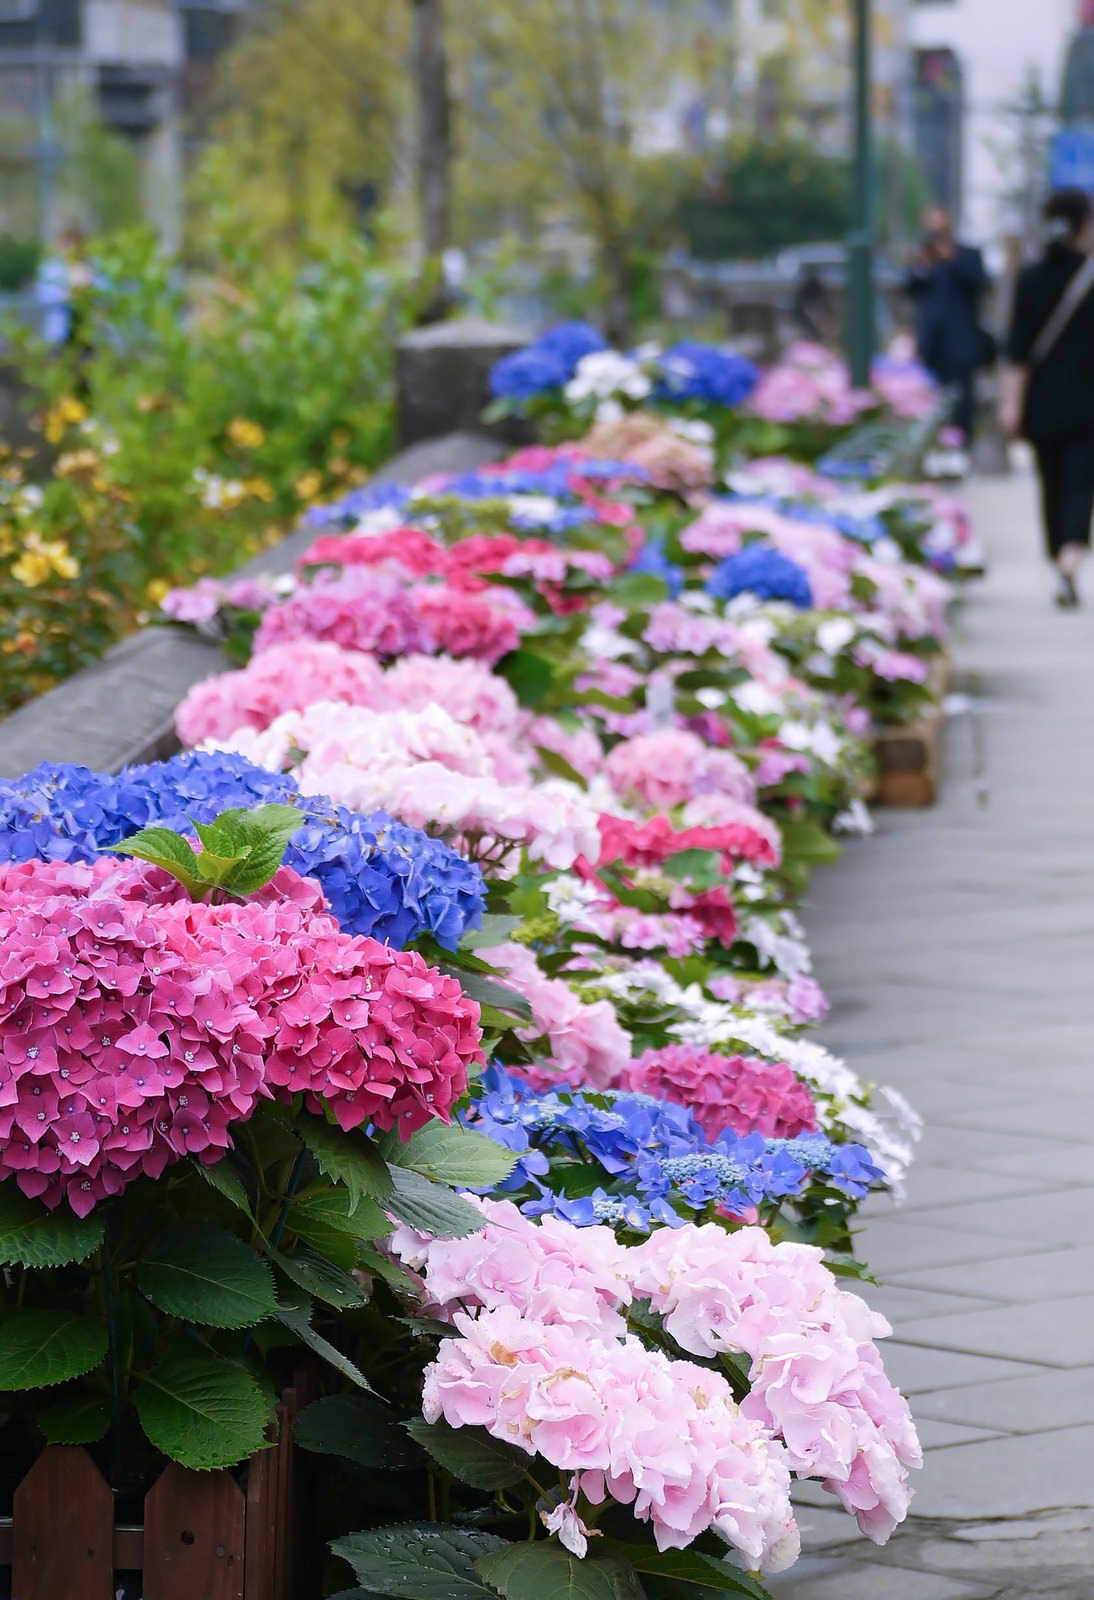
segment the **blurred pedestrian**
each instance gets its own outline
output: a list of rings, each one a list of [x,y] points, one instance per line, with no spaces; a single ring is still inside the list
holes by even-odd
[[[980,305],[989,283],[980,250],[956,241],[951,216],[943,207],[931,207],[924,215],[922,241],[905,283],[905,292],[915,300],[917,312],[917,347],[919,359],[940,384],[958,391],[951,419],[962,434],[966,447],[971,440],[974,418],[974,383],[976,370],[993,364],[996,355],[994,341],[980,321]]]
[[[1023,435],[1034,447],[1041,484],[1045,541],[1059,578],[1057,604],[1069,609],[1079,604],[1076,574],[1091,540],[1091,523],[1094,512],[1094,256],[1089,255],[1094,211],[1090,197],[1080,189],[1063,189],[1050,196],[1044,208],[1046,246],[1041,260],[1023,269],[1016,282],[1000,419],[1008,436]]]

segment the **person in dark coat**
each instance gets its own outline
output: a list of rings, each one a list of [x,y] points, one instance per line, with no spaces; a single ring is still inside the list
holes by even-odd
[[[1094,513],[1094,289],[1082,299],[1043,360],[1036,360],[1033,349],[1088,255],[1094,206],[1085,191],[1067,188],[1051,195],[1044,208],[1046,245],[1042,259],[1023,269],[1016,282],[1008,347],[1010,367],[1005,373],[1000,419],[1006,434],[1026,437],[1034,448],[1041,484],[1045,542],[1059,577],[1058,604],[1070,608],[1080,603],[1075,576],[1091,541],[1091,524]]]
[[[987,363],[988,337],[980,323],[980,304],[989,282],[979,249],[956,242],[949,212],[934,206],[924,215],[924,238],[905,284],[905,291],[915,300],[917,316],[917,344],[919,359],[940,384],[959,391],[952,415],[953,424],[960,429],[967,444],[971,438],[974,415],[974,378],[976,370]]]

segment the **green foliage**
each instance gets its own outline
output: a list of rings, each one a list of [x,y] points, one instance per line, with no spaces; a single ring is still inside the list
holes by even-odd
[[[40,250],[36,240],[16,237],[6,233],[0,235],[0,291],[12,291],[20,289],[33,281],[38,267]]]
[[[144,828],[118,845],[103,847],[116,853],[133,856],[162,868],[178,879],[191,897],[198,900],[218,891],[237,896],[252,894],[269,882],[281,864],[290,838],[302,825],[301,813],[293,806],[270,804],[248,810],[236,809],[222,812],[212,824],[192,824],[203,848],[199,856],[179,833],[160,827]]]
[[[276,1307],[272,1270],[254,1251],[230,1233],[207,1224],[181,1223],[158,1236],[143,1252],[135,1274],[138,1287],[159,1310],[191,1322],[219,1328],[250,1328],[273,1313]]]
[[[161,1364],[144,1375],[135,1393],[134,1402],[141,1425],[153,1445],[174,1460],[194,1469],[212,1469],[229,1466],[262,1447],[271,1411],[259,1385],[251,1375],[235,1365],[203,1359],[183,1358]]]
[[[633,1568],[625,1561],[615,1556],[579,1558],[556,1543],[540,1542],[511,1545],[480,1557],[476,1563],[478,1570],[506,1600],[643,1600],[643,1592]]]
[[[111,1413],[109,1401],[103,1396],[74,1393],[65,1396],[41,1409],[36,1415],[36,1423],[47,1443],[77,1445],[93,1443],[104,1437],[110,1424]]]
[[[108,1346],[105,1327],[94,1318],[60,1309],[40,1310],[18,1309],[0,1320],[0,1390],[18,1391],[50,1387],[88,1372],[102,1360]]]
[[[406,1432],[425,1449],[435,1462],[467,1485],[486,1490],[498,1490],[515,1486],[527,1476],[529,1461],[527,1454],[516,1447],[496,1439],[484,1429],[467,1427],[454,1428],[442,1419],[430,1425],[420,1416],[405,1423]]]
[[[684,176],[675,201],[675,229],[693,256],[710,259],[762,257],[788,247],[814,241],[843,239],[849,223],[850,175],[847,161],[826,154],[807,142],[757,140],[731,147],[713,174]]]
[[[0,1186],[0,1264],[16,1264],[26,1267],[53,1267],[84,1260],[101,1246],[104,1232],[102,1217],[79,1218],[66,1207],[49,1212],[40,1203],[25,1196],[11,1182]]]
[[[492,1188],[510,1175],[516,1162],[515,1154],[484,1134],[452,1124],[447,1125],[435,1120],[417,1132],[394,1152],[395,1163],[428,1179],[473,1189]]]
[[[476,1560],[510,1548],[494,1535],[432,1524],[405,1524],[344,1537],[332,1545],[333,1550],[353,1567],[360,1582],[375,1593],[414,1600],[496,1600],[497,1590],[485,1583],[476,1569]]]
[[[468,1236],[482,1229],[482,1214],[442,1185],[413,1171],[396,1167],[392,1169],[393,1190],[384,1205],[400,1222],[438,1238],[455,1238]]]
[[[412,1428],[403,1429],[390,1407],[367,1395],[330,1395],[312,1403],[296,1419],[294,1434],[297,1445],[312,1453],[336,1456],[360,1466],[373,1469],[399,1469],[421,1464],[420,1452],[407,1436]]]
[[[63,347],[46,346],[24,330],[14,332],[14,358],[29,389],[47,450],[33,468],[0,447],[0,654],[4,657],[0,714],[91,661],[137,624],[170,584],[231,570],[269,546],[311,501],[359,482],[390,453],[393,435],[393,338],[410,314],[405,271],[387,264],[387,250],[341,232],[315,240],[294,260],[276,257],[240,225],[229,197],[214,206],[203,242],[204,275],[186,278],[150,235],[134,232],[105,237],[90,252],[91,282],[73,298],[78,337]]]

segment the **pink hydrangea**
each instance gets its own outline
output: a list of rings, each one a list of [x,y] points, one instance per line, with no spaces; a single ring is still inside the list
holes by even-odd
[[[907,1472],[923,1459],[908,1405],[886,1377],[874,1340],[891,1332],[887,1322],[856,1295],[839,1289],[818,1248],[788,1243],[775,1245],[763,1229],[749,1227],[729,1236],[715,1225],[659,1230],[629,1255],[631,1285],[664,1319],[665,1329],[687,1351],[709,1359],[723,1352],[749,1357],[751,1388],[740,1409],[784,1441],[791,1469],[801,1476],[819,1477],[855,1516],[863,1532],[881,1544],[907,1513],[911,1496]]]
[[[181,743],[189,747],[210,739],[226,738],[242,727],[264,730],[284,711],[301,710],[317,701],[332,701],[361,706],[375,706],[383,700],[383,677],[373,657],[319,640],[300,639],[270,648],[255,656],[243,670],[215,675],[192,686],[176,711],[176,726]]]
[[[54,1206],[64,1199],[81,1215],[142,1173],[154,1177],[186,1154],[213,1163],[231,1146],[231,1125],[250,1116],[260,1098],[302,1096],[309,1112],[330,1112],[345,1130],[367,1121],[407,1134],[437,1116],[445,1118],[467,1085],[470,1064],[482,1060],[477,1007],[454,980],[428,967],[420,955],[344,934],[324,911],[318,886],[283,867],[265,891],[249,900],[215,905],[192,902],[168,874],[137,861],[101,860],[86,866],[35,861],[0,866],[0,1178],[14,1177],[23,1192]]]
[[[430,636],[406,586],[395,577],[366,568],[350,567],[337,574],[321,572],[311,584],[300,586],[291,596],[267,609],[255,637],[254,649],[257,654],[274,645],[298,639],[326,640],[388,660],[412,652],[432,649]]]
[[[710,980],[708,987],[713,997],[731,1004],[743,1005],[762,1014],[784,1017],[794,1025],[822,1021],[828,1013],[829,1005],[821,987],[813,977],[799,973],[790,978],[769,977],[759,980],[745,979],[733,974],[724,974]]]
[[[553,1062],[561,1076],[570,1083],[606,1087],[616,1083],[631,1054],[631,1039],[621,1027],[609,1001],[603,999],[589,1004],[583,1003],[563,979],[547,977],[540,969],[532,952],[523,946],[509,944],[479,951],[481,957],[506,975],[507,980],[532,1007],[534,1022],[517,1032],[527,1042],[546,1036]]]
[[[539,716],[530,724],[525,735],[527,744],[533,748],[541,747],[560,755],[579,775],[587,780],[593,778],[603,765],[604,753],[602,744],[594,731],[584,725],[572,729],[553,717]]]
[[[498,590],[498,600],[443,585],[421,587],[414,595],[415,608],[425,635],[435,651],[455,657],[470,657],[492,665],[519,645],[522,628],[534,626],[534,615],[522,607],[518,609],[500,599],[506,591]]]
[[[766,1137],[792,1137],[817,1129],[817,1112],[812,1096],[786,1063],[714,1054],[686,1044],[648,1051],[630,1065],[624,1077],[626,1087],[689,1107],[711,1141],[728,1129],[741,1136],[756,1132]]]
[[[694,826],[677,829],[666,815],[658,815],[642,823],[602,813],[600,820],[601,848],[598,864],[605,865],[621,860],[626,866],[656,866],[685,850],[698,849],[721,852],[728,860],[739,858],[765,865],[778,865],[781,850],[772,835],[778,832],[768,820],[755,813],[764,826],[751,819],[732,820],[715,826]]]
[[[487,731],[512,740],[518,733],[524,716],[508,683],[479,661],[472,659],[455,660],[447,656],[410,655],[393,664],[383,676],[382,697],[373,702],[380,709],[401,709],[418,711],[433,703],[439,704],[453,719],[482,733]],[[313,698],[338,699],[336,694]]]
[[[375,533],[353,532],[343,535],[336,534],[320,535],[297,562],[298,571],[325,565],[344,567],[358,566],[371,567],[387,566],[412,577],[422,577],[444,571],[446,553],[443,546],[422,529],[410,525]]]
[[[743,763],[728,750],[712,749],[695,734],[684,730],[663,729],[621,742],[607,756],[603,771],[621,799],[664,811],[702,794],[721,794],[747,804],[754,799],[753,781]]]

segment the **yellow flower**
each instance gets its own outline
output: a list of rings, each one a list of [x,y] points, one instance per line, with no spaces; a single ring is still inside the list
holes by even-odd
[[[73,395],[61,396],[56,403],[46,414],[44,428],[45,436],[48,442],[55,444],[60,442],[69,426],[86,420],[89,413],[85,405]]]
[[[155,604],[160,604],[170,589],[170,583],[165,578],[158,578],[150,581],[146,586],[146,595]]]
[[[57,460],[53,469],[55,476],[63,477],[79,473],[95,471],[99,464],[99,458],[96,452],[90,449],[82,449],[62,454]]]
[[[171,405],[171,395],[164,391],[157,392],[143,393],[137,396],[136,404],[139,411],[146,414],[166,409]]]
[[[54,574],[65,579],[73,579],[78,576],[80,569],[78,560],[72,555],[66,541],[42,541],[37,531],[32,531],[25,537],[23,554],[11,567],[12,576],[22,585],[29,588],[37,587]]]
[[[266,432],[258,422],[242,417],[236,417],[228,425],[226,430],[229,440],[241,449],[256,449],[265,442]]]
[[[294,481],[294,490],[298,498],[302,501],[312,501],[320,491],[323,483],[322,475],[319,471],[312,469],[299,475]]]
[[[276,497],[276,491],[266,480],[257,477],[244,480],[243,487],[252,497],[266,503],[272,502]]]

